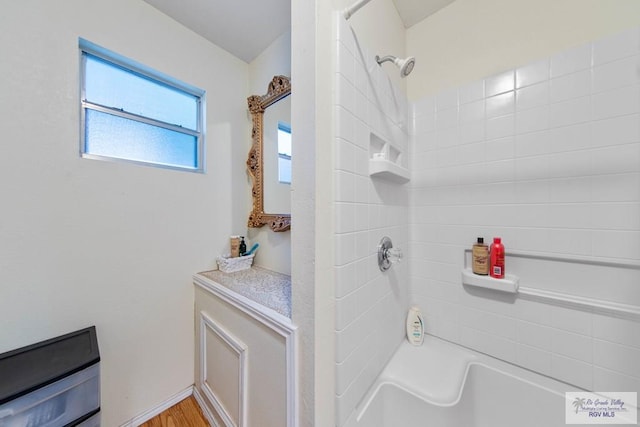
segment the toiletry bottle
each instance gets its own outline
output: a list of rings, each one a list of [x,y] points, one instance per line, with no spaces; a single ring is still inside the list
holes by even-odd
[[[489,275],[489,250],[488,246],[484,242],[483,237],[477,237],[477,243],[473,245],[472,252],[472,269],[473,273],[480,275]]]
[[[504,278],[505,272],[505,250],[500,237],[494,237],[493,242],[490,249],[490,276],[494,278]]]
[[[419,346],[422,345],[424,338],[424,324],[422,316],[419,308],[413,305],[409,310],[407,317],[406,324],[406,328],[407,338],[410,343],[415,346]]]
[[[246,253],[246,244],[244,238],[244,236],[240,236],[239,253],[240,256],[244,256]]]
[[[240,236],[231,236],[230,239],[230,257],[233,258],[238,257],[239,255]]]

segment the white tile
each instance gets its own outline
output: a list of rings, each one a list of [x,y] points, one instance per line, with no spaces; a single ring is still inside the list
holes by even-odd
[[[459,312],[459,320],[461,325],[472,328],[494,335],[511,340],[515,340],[516,336],[516,324],[514,319],[504,316],[500,316],[490,313],[470,308],[465,308]]]
[[[593,63],[597,65],[630,56],[640,52],[640,28],[636,27],[599,40],[593,43]]]
[[[640,231],[640,203],[634,202],[634,203],[598,204],[592,205],[591,212],[592,228],[600,229],[638,231]]]
[[[513,113],[515,108],[515,94],[514,90],[509,92],[487,98],[485,99],[486,118],[489,119]]]
[[[445,128],[455,127],[457,124],[457,113],[458,115],[457,107],[452,108],[440,109],[436,112],[436,130],[447,129]]]
[[[593,389],[602,391],[606,390],[625,391],[634,391],[640,394],[640,378],[633,377],[596,366],[594,366],[594,378]]]
[[[581,229],[577,230],[565,229],[560,230],[554,229],[548,234],[546,251],[564,254],[583,256],[587,256],[591,255],[592,241],[591,233]]]
[[[341,203],[339,202],[335,204],[335,233],[346,233],[355,231],[356,227],[356,205],[351,203]]]
[[[549,215],[547,225],[549,228],[578,229],[588,228],[590,224],[590,221],[588,213],[589,204],[572,203],[568,204],[552,204],[547,207],[548,215]],[[566,279],[571,280],[571,275],[566,272]],[[558,276],[553,279],[558,280]]]
[[[591,44],[585,44],[562,52],[551,57],[550,76],[553,78],[563,75],[573,73],[591,67]]]
[[[623,144],[634,142],[640,142],[640,114],[632,114],[632,115],[616,117],[609,119],[595,121],[591,122],[591,130],[592,136],[591,141],[593,147]]]
[[[515,143],[515,154],[517,158],[526,157],[546,154],[550,152],[548,137],[548,130],[542,130],[544,131],[525,133],[523,134],[517,133]]]
[[[580,123],[580,124],[550,129],[548,134],[550,151],[555,153],[560,152],[590,149],[591,145],[591,138],[592,138],[590,122]]]
[[[552,336],[552,351],[555,353],[585,362],[590,363],[592,362],[592,352],[593,342],[591,337],[572,333],[556,329],[554,329]]]
[[[435,125],[436,121],[435,117],[435,113],[428,114],[424,114],[419,116],[414,117],[414,135],[423,135],[427,133],[431,132],[435,130]]]
[[[491,334],[479,331],[475,329],[461,326],[459,331],[461,344],[481,352],[486,353],[494,357],[510,362],[515,362],[516,358],[516,342]]]
[[[640,172],[640,143],[629,144],[595,149],[591,151],[593,158],[593,174],[615,174],[631,172]]]
[[[595,120],[631,114],[635,114],[640,112],[640,86],[633,86],[616,89],[598,93],[592,96],[593,104],[593,119]]]
[[[460,124],[467,123],[475,122],[479,120],[484,120],[485,116],[485,109],[483,100],[479,100],[460,105],[458,113],[458,119]]]
[[[458,128],[458,132],[459,142],[463,144],[481,141],[485,138],[485,120],[476,120],[476,121],[460,124]]]
[[[510,159],[514,158],[515,152],[515,138],[513,136],[502,138],[486,141],[485,145],[486,153],[485,160],[490,162],[491,161]]]
[[[549,127],[556,127],[565,126],[573,124],[585,122],[589,120],[591,116],[591,96],[586,96],[581,98],[577,98],[549,105]]]
[[[435,132],[436,146],[439,148],[449,148],[454,147],[459,144],[458,133],[458,129],[455,127],[448,127],[450,128],[440,129]]]
[[[428,115],[432,115],[435,111],[436,98],[431,96],[425,97],[418,100],[413,103],[413,112],[414,116]]]
[[[594,256],[598,256],[610,258],[631,259],[640,259],[640,232],[603,230],[592,231],[594,242],[593,252]]]
[[[514,90],[515,88],[515,72],[512,70],[510,70],[505,72],[489,77],[485,79],[485,96],[488,97]]]
[[[345,265],[341,266],[335,268],[335,278],[336,282],[335,293],[336,298],[342,297],[353,291],[357,287],[356,276],[356,263],[350,263]]]
[[[524,181],[546,179],[549,175],[549,156],[533,156],[531,157],[517,157],[515,165],[516,177],[516,181]]]
[[[592,327],[592,313],[584,312],[579,310],[571,309],[559,306],[552,306],[550,309],[550,318],[545,320],[549,322],[549,326],[578,334],[589,336],[591,335]]]
[[[640,349],[621,345],[599,340],[594,340],[594,364],[600,367],[606,368],[626,375],[630,375],[640,379],[640,364],[637,362],[640,361]]]
[[[355,80],[355,60],[352,54],[345,45],[345,44],[339,41],[336,43],[337,49],[337,61],[336,68],[338,72],[346,78],[349,82],[353,83]]]
[[[510,136],[514,134],[515,126],[515,117],[513,113],[508,115],[495,118],[486,121],[486,125],[485,136],[487,140],[500,138]]]
[[[546,81],[549,77],[550,62],[549,59],[544,59],[539,61],[528,64],[516,70],[516,87],[519,88]]]
[[[593,372],[592,365],[578,360],[565,357],[557,354],[552,354],[552,376],[560,380],[579,387],[589,390],[593,390]]]
[[[516,90],[516,110],[523,110],[531,108],[545,106],[549,101],[549,84],[545,79],[545,81],[529,86]]]
[[[581,71],[561,76],[550,80],[549,85],[549,99],[551,103],[577,98],[589,95],[591,91],[591,69]]]
[[[593,92],[596,93],[626,86],[634,85],[640,83],[640,54],[612,62],[593,68]]]
[[[339,106],[340,105],[346,110],[352,113],[356,112],[355,111],[355,88],[344,76],[340,74],[336,74],[337,78],[336,91],[336,100]]]
[[[334,109],[334,118],[336,122],[336,137],[344,139],[348,141],[353,141],[354,135],[354,122],[355,120],[351,114],[342,107],[336,106]]]
[[[516,350],[516,364],[544,375],[550,375],[552,370],[552,354],[549,352],[543,351],[537,348],[521,344],[518,344]]]
[[[596,202],[625,201],[636,201],[640,200],[640,173],[631,173],[627,174],[601,175],[594,178],[592,182],[592,200]]]
[[[518,321],[517,326],[517,339],[518,343],[544,350],[549,352],[552,348],[552,333],[554,329],[535,323],[524,321]]]
[[[593,178],[590,176],[583,176],[581,177],[570,177],[553,179],[549,181],[549,202],[554,203],[583,202],[591,202],[591,191]]]
[[[520,181],[516,182],[516,199],[518,203],[528,204],[531,203],[548,203],[550,199],[550,188],[551,186],[547,180],[538,180],[534,181]],[[518,160],[515,165],[518,166]],[[515,174],[518,174],[517,170]]]
[[[344,234],[339,234],[334,236],[334,250],[335,254],[334,263],[335,266],[340,266],[345,265],[352,262],[356,260],[356,257],[354,255],[356,247],[355,238],[355,233],[348,233]]]
[[[460,105],[475,101],[480,100],[484,98],[484,80],[479,80],[467,84],[458,89],[458,97]]]
[[[549,111],[546,105],[541,107],[533,108],[516,112],[516,132],[518,135],[531,132],[539,132],[548,128],[550,119],[549,118]]]
[[[515,179],[515,159],[505,159],[507,160],[502,160],[490,162],[486,162],[484,166],[486,175],[486,182],[490,183],[503,182],[509,182]]]
[[[335,183],[335,192],[334,192],[336,200],[334,201],[351,202],[355,201],[355,175],[352,173],[341,171],[334,171]]]
[[[617,318],[602,314],[595,313],[593,317],[593,334],[594,338],[602,340],[635,347],[640,349],[640,322],[632,320]]]
[[[335,153],[336,157],[336,161],[335,165],[336,169],[338,169],[350,172],[354,172],[355,162],[355,151],[356,149],[354,145],[347,141],[339,138],[336,139],[337,145],[337,149]]]

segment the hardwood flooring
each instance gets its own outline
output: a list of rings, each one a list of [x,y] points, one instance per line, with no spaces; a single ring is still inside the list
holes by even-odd
[[[210,427],[194,397],[190,396],[155,417],[144,423],[139,427]]]

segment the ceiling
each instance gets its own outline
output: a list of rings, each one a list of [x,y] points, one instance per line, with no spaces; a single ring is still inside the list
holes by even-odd
[[[277,38],[290,29],[291,19],[290,4],[291,0],[203,0],[144,0],[149,4],[200,35],[246,62],[251,61]],[[397,10],[407,29],[455,0],[393,0]]]

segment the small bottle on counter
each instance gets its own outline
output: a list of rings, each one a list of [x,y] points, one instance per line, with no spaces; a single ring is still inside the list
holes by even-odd
[[[231,236],[230,239],[230,257],[232,258],[239,257],[240,241],[240,236]]]
[[[490,276],[494,278],[502,279],[505,275],[505,249],[500,237],[494,237],[493,242],[490,249]]]
[[[239,256],[243,256],[245,255],[247,250],[246,245],[244,238],[244,236],[240,236],[239,251]]]
[[[484,242],[483,237],[477,237],[477,243],[474,244],[472,250],[472,269],[473,273],[480,275],[489,275],[489,250],[488,246]]]

